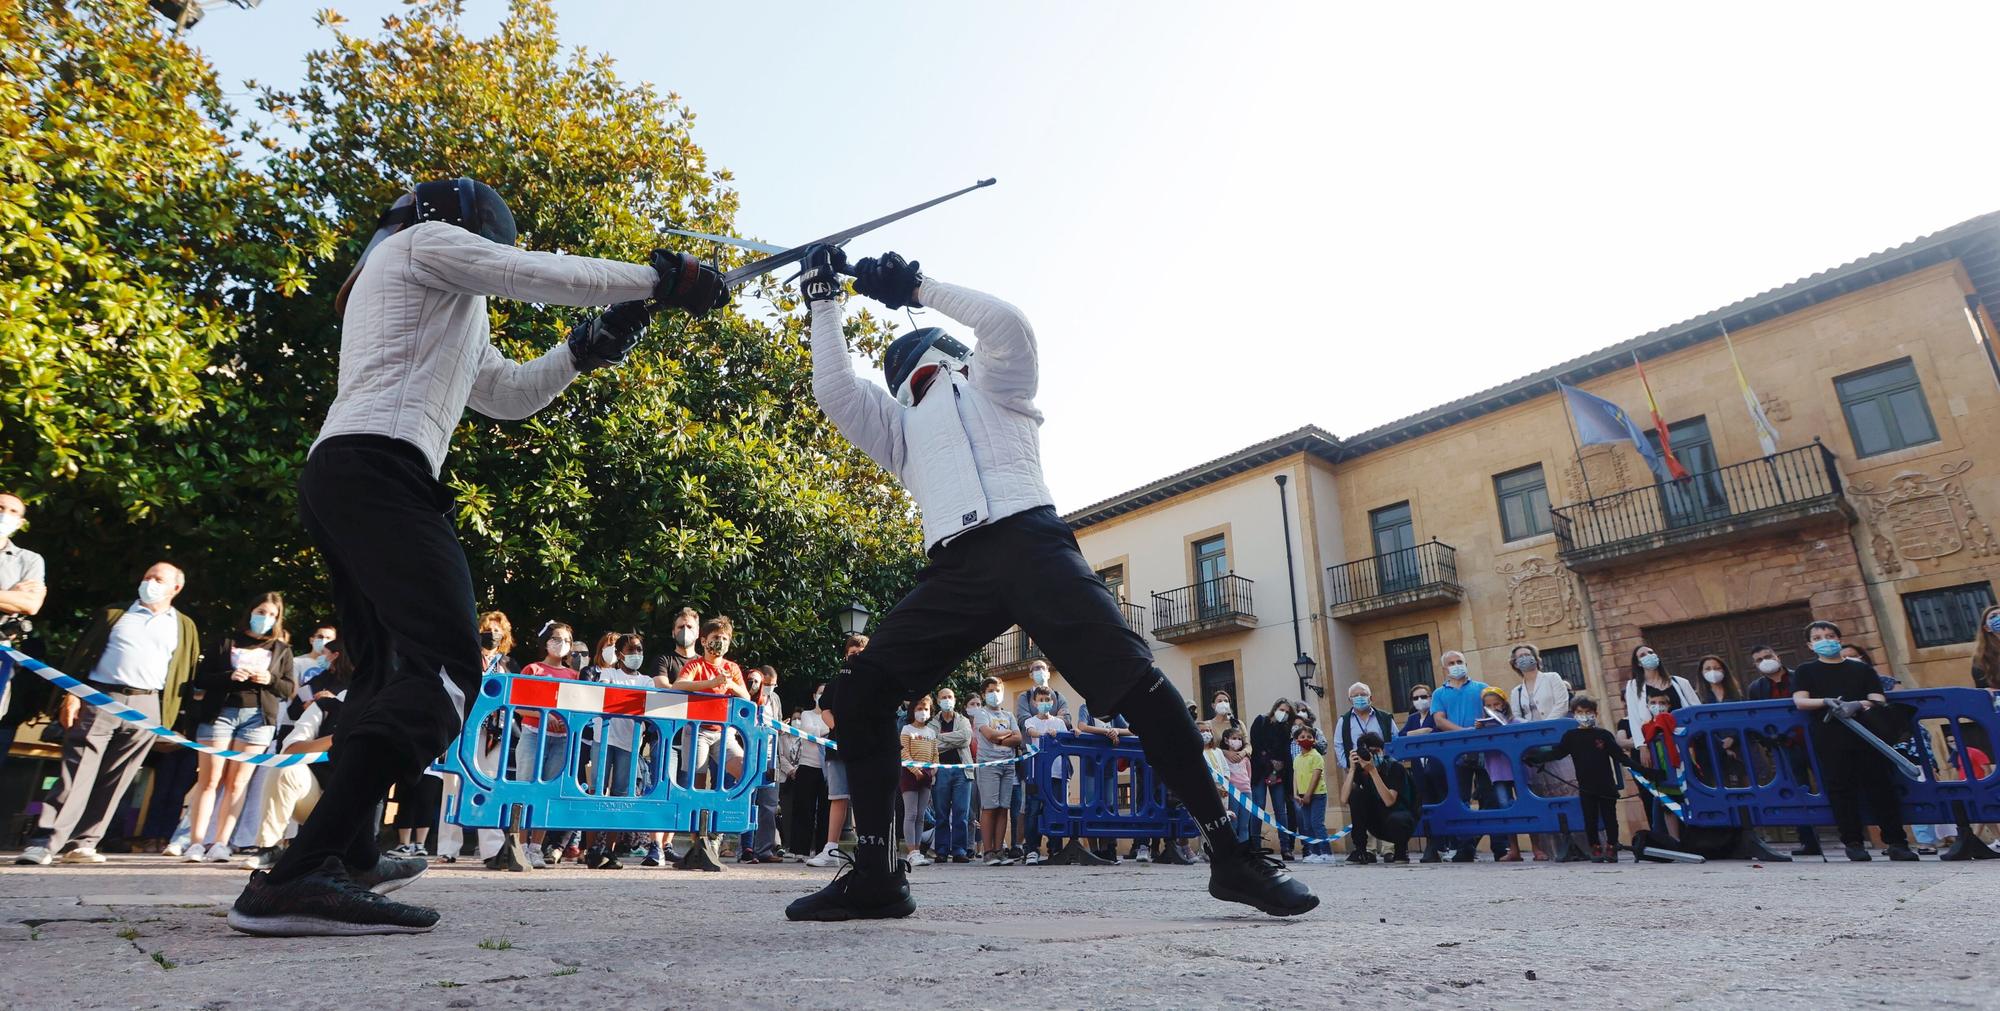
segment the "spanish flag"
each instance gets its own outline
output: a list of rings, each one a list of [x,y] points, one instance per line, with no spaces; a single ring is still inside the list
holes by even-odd
[[[1634,363],[1646,394],[1654,425],[1659,438],[1661,454],[1671,477],[1677,480],[1691,476],[1678,461],[1672,449],[1667,425],[1663,420],[1636,352],[1633,352]]]

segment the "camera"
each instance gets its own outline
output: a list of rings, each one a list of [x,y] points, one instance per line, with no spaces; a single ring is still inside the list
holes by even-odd
[[[32,634],[35,626],[31,619],[21,614],[0,615],[0,642],[17,642]]]

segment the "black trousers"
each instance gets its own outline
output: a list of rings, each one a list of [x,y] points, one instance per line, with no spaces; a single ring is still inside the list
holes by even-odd
[[[935,549],[917,584],[883,619],[866,649],[847,660],[834,687],[834,707],[855,810],[857,836],[888,837],[897,781],[897,705],[930,693],[959,662],[1014,624],[1019,624],[1098,714],[1122,713],[1140,738],[1150,765],[1201,825],[1224,825],[1224,812],[1200,754],[1200,739],[1177,691],[1155,667],[1145,639],[1128,627],[1114,597],[1086,562],[1070,529],[1048,505],[1010,516]]]
[[[1353,852],[1361,852],[1366,849],[1371,836],[1391,842],[1395,855],[1405,855],[1416,826],[1414,817],[1406,810],[1387,808],[1372,791],[1357,790],[1349,795],[1348,799],[1353,828],[1352,834]]]
[[[1619,832],[1616,810],[1617,800],[1616,796],[1599,796],[1585,793],[1580,796],[1582,807],[1582,823],[1586,841],[1593,846],[1600,845],[1600,825],[1604,836],[1602,841],[1614,846],[1618,845]]]
[[[446,513],[453,501],[449,492],[433,477],[425,457],[410,443],[378,436],[340,436],[316,447],[301,475],[299,487],[302,521],[327,567],[345,656],[355,671],[334,737],[335,771],[324,794],[273,875],[282,881],[316,868],[329,855],[341,856],[350,868],[372,866],[377,856],[372,810],[386,797],[390,784],[421,771],[456,738],[482,669],[469,565]]]
[[[1886,845],[1899,846],[1907,844],[1900,811],[1900,802],[1891,778],[1893,772],[1886,759],[1856,739],[1852,745],[1828,734],[1815,742],[1826,797],[1832,809],[1842,843],[1848,846],[1863,846],[1866,837],[1860,806],[1865,801]],[[1832,728],[1840,734],[1852,734],[1844,728]]]

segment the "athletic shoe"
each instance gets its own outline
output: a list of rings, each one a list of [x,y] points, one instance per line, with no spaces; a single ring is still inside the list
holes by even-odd
[[[447,864],[455,864],[459,858],[457,854],[453,853],[441,853],[437,856],[441,861]]]
[[[1371,855],[1365,851],[1359,850],[1349,851],[1345,859],[1345,863],[1356,864],[1361,864],[1369,862],[1366,858]]]
[[[1885,849],[1885,854],[1889,860],[1897,862],[1905,862],[1918,861],[1921,857],[1906,846],[1892,846]]]
[[[657,843],[650,843],[645,847],[642,866],[651,867],[660,866],[663,861],[662,847]]]
[[[1857,846],[1845,846],[1845,853],[1848,860],[1858,862],[1871,861],[1873,857],[1865,847]]]
[[[15,858],[14,863],[18,865],[27,865],[46,866],[52,863],[52,857],[47,846],[28,846]]]
[[[223,844],[217,844],[207,847],[206,858],[207,862],[222,863],[229,862],[233,856],[233,848]]]
[[[1002,852],[998,851],[992,851],[987,854],[985,862],[987,866],[1001,866],[1010,863]]]
[[[1419,861],[1420,863],[1431,864],[1442,862],[1443,857],[1440,851],[1430,850],[1424,853]]]
[[[572,862],[576,862],[580,860],[582,856],[582,851],[578,846],[572,845],[561,850],[561,858]]]
[[[623,869],[624,865],[618,860],[615,853],[609,854],[599,863],[595,869],[599,869],[616,870]]]
[[[276,847],[258,847],[249,851],[242,861],[242,867],[253,870],[269,870],[277,864],[278,853]]]
[[[662,858],[666,863],[673,864],[679,863],[685,856],[685,852],[669,845],[662,850]]]
[[[373,868],[348,875],[356,884],[378,894],[387,894],[413,882],[427,871],[430,862],[425,856],[407,857],[381,854]]]
[[[916,853],[910,854],[904,862],[910,868],[926,866],[935,862],[920,851]]]
[[[181,856],[182,861],[193,863],[200,863],[206,861],[206,848],[200,844],[191,844],[186,847]]]
[[[1006,862],[1010,864],[1018,861],[1023,858],[1024,853],[1021,847],[1008,847],[1004,852]]]
[[[171,842],[161,849],[161,855],[168,857],[178,857],[182,855],[185,850],[185,845],[177,842]]]
[[[583,862],[588,869],[596,869],[602,865],[606,858],[605,852],[597,847],[592,847],[584,853]]]
[[[1477,858],[1477,850],[1471,847],[1467,847],[1457,851],[1456,850],[1451,858],[1451,862],[1458,863],[1466,863],[1475,862]]]
[[[528,865],[534,869],[545,869],[549,864],[544,849],[537,846],[529,845],[525,847],[528,855]]]
[[[1149,846],[1141,845],[1136,848],[1134,852],[1134,859],[1140,863],[1151,863],[1153,859],[1152,853]]]
[[[1030,850],[1022,861],[1026,865],[1038,865],[1044,862],[1041,853],[1036,850]]]
[[[805,861],[807,866],[819,868],[829,867],[844,863],[847,859],[836,844],[828,844],[825,848]]]
[[[1307,887],[1292,877],[1273,853],[1266,849],[1239,845],[1232,852],[1214,854],[1208,891],[1213,897],[1225,901],[1246,904],[1273,916],[1295,916],[1308,912],[1317,907],[1319,900]]]
[[[262,936],[338,936],[389,933],[419,933],[431,930],[438,921],[437,911],[388,899],[363,887],[346,875],[338,857],[329,857],[318,870],[289,882],[273,883],[267,871],[256,871],[228,914],[228,926],[241,932]]]
[[[60,859],[65,863],[88,863],[101,864],[106,862],[106,858],[93,847],[85,846],[79,846],[63,854]]]
[[[760,858],[754,851],[748,850],[741,850],[737,855],[736,862],[743,864],[752,864],[761,862]]]
[[[794,901],[786,909],[785,916],[792,921],[842,921],[854,919],[878,919],[906,917],[915,911],[916,905],[908,889],[908,862],[899,861],[893,873],[864,872],[851,863],[838,872],[831,883],[817,892]]]

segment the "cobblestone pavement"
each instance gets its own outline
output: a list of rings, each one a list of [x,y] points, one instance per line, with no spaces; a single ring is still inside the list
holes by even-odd
[[[1992,863],[1619,865],[1300,866],[1298,871],[1326,900],[1314,915],[1282,922],[1206,898],[1205,869],[1132,865],[1105,868],[932,866],[913,873],[920,912],[903,922],[842,925],[788,924],[781,906],[831,875],[794,864],[701,873],[633,868],[612,872],[565,868],[515,875],[442,864],[397,897],[437,905],[445,921],[430,935],[342,939],[254,939],[228,931],[221,918],[247,872],[151,857],[113,857],[105,866],[0,867],[0,1006],[17,1009],[147,1008],[686,1007],[1302,1007],[1849,1007],[2000,1008],[1992,910],[2000,906],[2000,867]]]

